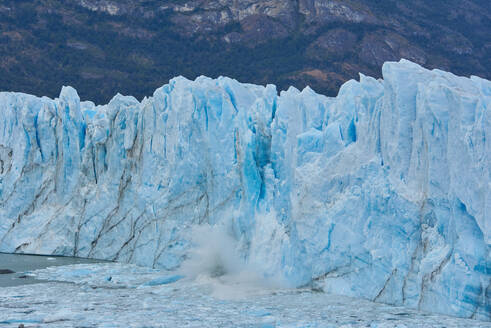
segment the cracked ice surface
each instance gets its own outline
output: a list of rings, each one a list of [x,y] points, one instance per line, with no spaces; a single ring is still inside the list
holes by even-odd
[[[194,227],[205,225],[225,227],[229,238],[214,238],[213,231],[201,233],[218,249],[226,248],[225,258],[241,259],[222,263],[229,269],[242,262],[258,274],[294,287],[307,286],[333,293],[453,315],[487,320],[491,319],[491,159],[491,82],[477,77],[465,78],[437,70],[429,71],[405,60],[383,65],[383,81],[367,77],[345,83],[335,99],[318,95],[308,88],[300,92],[293,88],[278,95],[275,87],[245,84],[226,78],[212,79],[201,77],[193,81],[177,77],[142,101],[119,95],[103,106],[80,101],[75,89],[64,87],[56,100],[15,93],[0,92],[0,251],[66,255],[113,260],[169,270],[178,269],[194,245]]]
[[[230,276],[215,278],[203,275],[193,280],[183,278],[176,282],[150,286],[148,282],[169,276],[169,272],[119,264],[80,264],[66,267],[53,267],[33,272],[36,277],[54,282],[18,287],[3,288],[0,297],[0,323],[6,327],[16,327],[22,322],[28,327],[375,327],[491,327],[491,323],[425,313],[401,307],[394,307],[347,297],[318,293],[305,289],[280,289],[262,286],[257,282],[245,283]]]

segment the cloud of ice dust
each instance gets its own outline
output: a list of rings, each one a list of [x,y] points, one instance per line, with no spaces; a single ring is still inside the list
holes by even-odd
[[[228,274],[233,274],[244,270],[244,264],[237,248],[238,244],[236,240],[229,234],[225,226],[221,225],[214,226],[206,225],[192,227],[191,240],[194,246],[190,251],[189,257],[181,266],[181,270],[190,278],[195,278],[201,275],[206,275],[213,278],[222,276]]]
[[[212,294],[216,297],[226,299],[232,299],[243,298],[251,294],[266,293],[271,290],[281,287],[281,283],[272,279],[265,278],[263,271],[258,265],[253,265],[247,262],[246,257],[240,251],[240,243],[234,238],[226,226],[222,225],[211,226],[209,225],[203,225],[192,228],[191,239],[194,246],[190,251],[188,259],[182,263],[180,271],[183,275],[198,282],[208,284],[212,286]]]

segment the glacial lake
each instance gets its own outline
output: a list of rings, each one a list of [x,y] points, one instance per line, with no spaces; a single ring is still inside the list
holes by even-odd
[[[27,275],[31,271],[54,266],[61,266],[75,264],[88,264],[104,262],[104,261],[71,257],[49,256],[14,254],[0,253],[0,287],[8,287],[39,283],[43,282]],[[2,274],[6,270],[15,272],[14,273]]]
[[[333,328],[344,327],[399,328],[404,327],[491,328],[491,323],[422,312],[404,307],[396,307],[353,298],[314,291],[309,289],[283,288],[268,285],[247,275],[232,273],[217,277],[204,272],[194,277],[178,277],[172,272],[121,263],[62,257],[0,254],[0,269],[16,271],[16,273],[0,275],[0,326],[14,328],[24,325],[28,327],[66,328],[77,327],[213,327],[286,327],[323,327]],[[32,272],[33,277],[19,278],[27,272]]]

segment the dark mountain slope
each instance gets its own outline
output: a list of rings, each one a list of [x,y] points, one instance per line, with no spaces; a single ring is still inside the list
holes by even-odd
[[[331,95],[336,94],[340,84],[361,72],[380,77],[380,66],[385,61],[406,58],[430,68],[439,68],[463,75],[477,75],[491,79],[491,1],[467,0],[398,1],[394,0],[294,0],[237,0],[187,1],[123,0],[117,1],[95,0],[33,0],[2,0],[0,4],[0,90],[20,91],[42,95],[56,96],[64,83],[76,87],[83,99],[91,99],[99,103],[106,102],[117,92],[143,97],[176,75],[193,78],[201,74],[211,76],[226,75],[245,82],[277,84],[281,89],[291,85],[301,88],[308,84],[319,92]]]

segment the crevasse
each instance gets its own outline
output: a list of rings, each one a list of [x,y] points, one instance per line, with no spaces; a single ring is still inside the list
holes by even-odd
[[[383,65],[383,81],[367,77],[345,83],[335,99],[319,95],[308,88],[302,91],[292,88],[277,95],[276,87],[243,84],[228,78],[210,79],[202,76],[193,82],[179,76],[140,103],[132,97],[117,95],[104,107],[80,101],[75,89],[64,86],[58,99],[40,98],[19,93],[0,92],[0,251],[67,255],[116,260],[172,270],[178,268],[192,247],[191,231],[196,225],[226,226],[243,261],[253,264],[265,276],[283,280],[292,286],[311,286],[330,292],[459,316],[491,320],[491,113],[491,82],[477,77],[463,78],[438,70],[429,71],[406,60]]]

